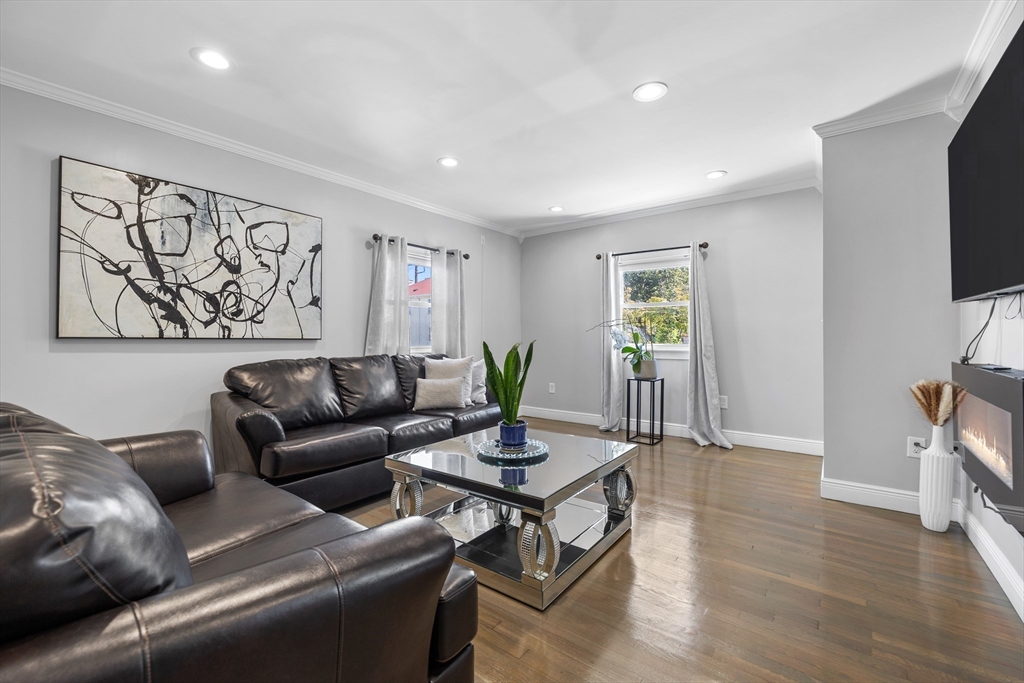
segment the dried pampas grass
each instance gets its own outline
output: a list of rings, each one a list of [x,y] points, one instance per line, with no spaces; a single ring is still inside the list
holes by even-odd
[[[940,426],[945,425],[957,411],[967,394],[967,390],[959,384],[938,380],[920,380],[910,387],[911,392],[925,416],[933,425]]]

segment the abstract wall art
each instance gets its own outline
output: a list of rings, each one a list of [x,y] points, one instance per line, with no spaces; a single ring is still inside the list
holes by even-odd
[[[321,218],[172,182],[63,157],[60,164],[58,320],[58,338],[130,338],[321,339]]]

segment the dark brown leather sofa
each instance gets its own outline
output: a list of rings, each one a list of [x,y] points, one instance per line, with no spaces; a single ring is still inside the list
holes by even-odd
[[[203,435],[185,431],[96,442],[10,403],[0,406],[0,681],[405,681],[460,682],[473,680],[473,640],[477,626],[476,575],[453,562],[453,539],[429,518],[409,518],[369,529],[336,514],[326,513],[288,492],[239,471],[217,475]]]
[[[444,358],[440,355],[379,355],[347,358],[282,359],[238,366],[227,370],[223,382],[230,391],[214,393],[211,397],[213,440],[217,472],[243,471],[260,477],[328,511],[389,490],[393,482],[382,461],[385,456],[494,426],[502,419],[496,402],[456,409],[414,412],[416,379],[424,377],[423,358]]]

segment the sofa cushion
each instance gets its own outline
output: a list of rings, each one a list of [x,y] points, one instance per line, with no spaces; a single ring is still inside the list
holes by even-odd
[[[294,429],[344,420],[342,405],[327,359],[322,358],[304,359],[281,359],[242,365],[229,369],[224,376],[225,386],[274,413],[285,430]]]
[[[452,419],[435,416],[406,413],[393,415],[379,416],[360,420],[359,423],[384,428],[389,434],[389,453],[396,453],[445,440],[453,437]]]
[[[195,582],[201,582],[213,579],[325,543],[365,530],[364,526],[337,514],[325,513],[256,538],[236,548],[195,564],[192,569]]]
[[[392,359],[396,369],[407,410],[412,410],[415,404],[416,380],[425,377],[424,359],[428,358],[433,359],[445,359],[445,354],[428,354],[426,355],[394,355]]]
[[[483,405],[474,405],[467,408],[458,409],[417,411],[417,414],[446,417],[452,420],[454,436],[458,436],[486,429],[495,428],[502,418],[500,408],[496,402]]]
[[[463,407],[463,382],[461,378],[453,378],[451,379],[417,379],[417,389],[414,410],[442,409],[459,408]]]
[[[486,362],[482,359],[473,363],[472,368],[472,381],[471,400],[473,404],[480,405],[488,403],[486,374]]]
[[[472,372],[473,356],[456,359],[424,359],[426,379],[443,379],[460,378],[463,384],[462,391],[462,406],[472,405]]]
[[[273,479],[320,471],[353,464],[370,459],[387,455],[388,449],[388,433],[382,428],[343,422],[304,428],[287,432],[285,441],[269,444],[263,448],[260,465],[261,474]]]
[[[214,489],[167,506],[163,509],[180,534],[191,564],[200,562],[250,542],[257,538],[324,513],[320,509],[297,497],[251,475],[240,472],[230,472],[216,476]]]
[[[334,358],[330,360],[338,390],[339,390],[347,419],[353,419],[404,412],[407,408],[399,383],[397,371],[391,357],[386,354],[360,357]]]
[[[9,404],[0,407],[0,524],[4,545],[0,560],[0,643],[19,638],[172,589],[192,585],[192,576],[183,542],[151,491],[128,464],[98,443]],[[18,424],[23,421],[28,425],[24,432]]]

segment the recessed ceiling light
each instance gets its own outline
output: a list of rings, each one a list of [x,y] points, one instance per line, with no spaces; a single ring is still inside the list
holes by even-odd
[[[727,171],[723,170],[717,170],[706,173],[706,178],[711,179],[717,179],[723,177],[727,175]]]
[[[437,163],[443,166],[448,167],[454,167],[460,163],[457,159],[449,157],[444,157],[437,160]]]
[[[649,82],[641,85],[634,89],[632,94],[634,99],[641,102],[650,102],[662,98],[667,92],[668,88],[666,84],[659,82]]]
[[[551,206],[553,207],[549,207],[549,211],[554,212],[561,212],[564,210],[563,207],[559,206]]]
[[[232,61],[217,51],[207,48],[202,48],[198,47],[190,50],[191,57],[198,62],[208,67],[218,70],[228,70],[232,69],[234,65]]]

